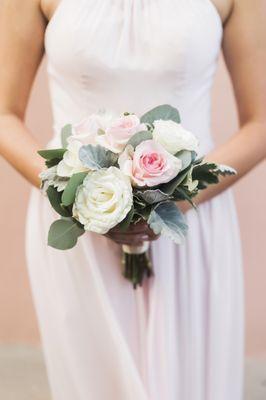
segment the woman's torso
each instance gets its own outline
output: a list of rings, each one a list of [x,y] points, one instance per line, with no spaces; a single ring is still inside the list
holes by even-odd
[[[141,114],[156,105],[168,103],[179,108],[183,125],[198,135],[200,140],[202,154],[212,148],[212,139],[210,129],[211,90],[222,38],[222,21],[211,0],[68,0],[61,0],[47,28],[45,36],[45,44],[48,60],[48,70],[54,119],[55,141],[59,138],[58,132],[64,124],[74,122],[101,108],[111,109],[118,112],[129,111]]]

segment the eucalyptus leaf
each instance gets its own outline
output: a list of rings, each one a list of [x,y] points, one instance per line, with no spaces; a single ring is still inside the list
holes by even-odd
[[[140,119],[142,123],[147,123],[151,124],[156,120],[162,119],[163,120],[171,120],[177,123],[180,123],[180,116],[178,110],[170,105],[166,104],[162,105],[160,105],[154,108],[143,115]]]
[[[79,236],[81,236],[85,231],[78,222],[73,219],[69,219],[63,218],[52,223],[48,235],[48,245],[54,248],[62,250],[66,250],[71,248],[75,246],[77,242]]]
[[[127,145],[131,145],[134,149],[142,142],[146,140],[151,140],[153,137],[152,133],[149,131],[140,131],[133,135],[127,143]]]
[[[71,216],[71,214],[61,203],[61,199],[62,193],[57,191],[57,190],[55,187],[51,186],[49,186],[46,192],[50,203],[53,208],[58,214],[62,216],[67,217]]]
[[[67,150],[62,148],[59,148],[55,149],[51,149],[43,150],[39,150],[38,153],[41,157],[47,160],[60,159],[60,160],[62,159],[64,154],[66,151]]]
[[[54,158],[50,160],[46,160],[45,163],[46,166],[48,167],[46,168],[50,168],[54,166],[58,165],[61,160],[60,158]]]
[[[149,217],[148,221],[149,227],[153,230],[155,234],[161,234],[168,237],[173,240],[177,244],[181,244],[183,241],[187,232],[188,228],[183,215],[177,207],[174,202],[169,201],[160,204],[154,208]]]
[[[68,144],[67,140],[72,134],[72,125],[70,124],[68,124],[64,126],[61,131],[61,139],[62,147],[66,149]]]
[[[137,197],[143,200],[147,203],[149,204],[153,204],[161,202],[169,199],[169,195],[163,192],[159,189],[148,189],[143,191],[139,190],[136,191],[135,194]]]
[[[68,182],[68,183],[62,194],[62,203],[64,206],[68,206],[74,203],[75,199],[76,192],[79,185],[81,185],[88,173],[86,172],[81,172],[73,175]]]
[[[103,147],[99,145],[94,146],[89,144],[81,147],[79,151],[79,157],[84,167],[88,168],[92,170],[98,170],[104,168],[108,168],[117,164],[118,159],[118,155],[109,150],[108,150]]]

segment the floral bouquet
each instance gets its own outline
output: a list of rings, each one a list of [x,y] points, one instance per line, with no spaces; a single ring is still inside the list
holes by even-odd
[[[97,114],[93,114],[76,125],[66,125],[61,132],[62,148],[42,150],[38,152],[46,161],[47,169],[40,174],[43,192],[46,192],[51,205],[62,218],[52,223],[48,236],[48,244],[57,249],[65,250],[74,247],[79,237],[87,231],[108,235],[113,230],[124,232],[145,223],[154,234],[155,239],[161,234],[170,237],[177,245],[182,242],[188,230],[184,217],[176,203],[184,199],[194,207],[193,198],[210,184],[218,183],[220,175],[232,175],[236,173],[232,168],[211,163],[204,162],[202,158],[197,158],[198,140],[193,134],[182,127],[178,110],[169,105],[161,105],[145,113],[140,119],[136,114],[126,112],[118,116],[101,109]],[[123,254],[122,263],[124,276],[133,283],[134,288],[142,284],[144,278],[153,275],[152,266],[149,256],[149,241],[144,241],[133,245],[127,244],[122,245]]]

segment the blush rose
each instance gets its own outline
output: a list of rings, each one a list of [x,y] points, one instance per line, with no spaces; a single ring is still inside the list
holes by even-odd
[[[123,115],[116,119],[112,121],[110,125],[108,126],[104,135],[99,135],[97,138],[97,142],[101,145],[116,153],[119,153],[123,151],[129,139],[136,133],[140,131],[147,130],[146,125],[141,123],[139,118],[134,114],[127,115]]]
[[[168,152],[158,143],[153,140],[147,140],[140,143],[134,150],[132,146],[127,146],[123,153],[119,156],[119,165],[124,174],[130,176],[133,185],[140,187],[151,187],[168,182],[174,178],[181,171],[182,165],[182,161]]]

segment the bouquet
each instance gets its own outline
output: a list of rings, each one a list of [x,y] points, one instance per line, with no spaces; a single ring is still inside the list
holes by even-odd
[[[193,198],[210,184],[218,184],[219,176],[232,175],[237,172],[229,167],[206,162],[197,156],[199,143],[197,137],[182,127],[178,110],[170,105],[159,105],[140,117],[133,113],[125,112],[119,115],[102,109],[76,124],[64,126],[61,133],[62,148],[42,150],[38,152],[46,161],[47,168],[40,174],[42,190],[46,193],[51,205],[61,218],[52,223],[48,236],[48,244],[57,249],[66,250],[76,245],[78,238],[87,231],[103,234],[108,234],[114,229],[125,232],[133,226],[146,223],[156,236],[165,235],[178,244],[182,243],[188,228],[183,215],[177,205],[178,201],[187,201],[195,208]],[[142,284],[144,278],[153,275],[152,265],[149,255],[149,242],[145,241],[134,245],[122,245],[122,266],[124,276],[133,283],[134,288]]]

